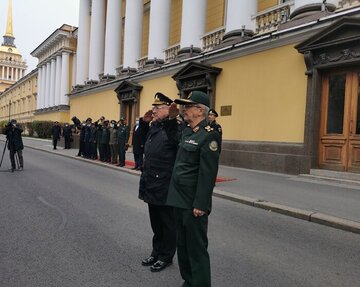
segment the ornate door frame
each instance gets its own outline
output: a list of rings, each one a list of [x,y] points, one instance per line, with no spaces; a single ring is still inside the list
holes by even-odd
[[[319,167],[321,116],[322,112],[321,107],[322,83],[322,76],[330,71],[345,69],[351,70],[355,67],[360,67],[360,19],[353,17],[343,17],[338,21],[310,37],[310,38],[295,46],[299,53],[303,53],[306,66],[307,86],[305,125],[304,138],[304,153],[311,158],[309,168]]]

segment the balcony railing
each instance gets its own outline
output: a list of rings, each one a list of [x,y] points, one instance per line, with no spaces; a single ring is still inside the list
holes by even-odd
[[[284,4],[278,6],[274,9],[263,12],[256,15],[256,33],[259,34],[271,32],[277,30],[278,26],[282,23],[285,23],[289,17],[290,13],[290,4]]]
[[[178,52],[180,49],[180,44],[176,44],[176,45],[171,46],[165,50],[165,62],[167,63],[173,60],[177,56]]]
[[[211,50],[216,46],[220,44],[223,38],[223,36],[225,32],[225,27],[221,27],[204,35],[202,38],[202,49],[203,51],[207,51]]]
[[[360,4],[360,0],[342,0],[340,1],[339,2],[339,7],[342,8],[348,8],[356,6],[359,6]]]
[[[148,59],[148,57],[146,56],[143,57],[137,60],[138,66],[139,69],[143,68],[145,66],[146,62]]]

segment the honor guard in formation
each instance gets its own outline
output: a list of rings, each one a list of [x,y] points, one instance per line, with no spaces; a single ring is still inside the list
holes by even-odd
[[[126,121],[124,117],[121,117],[119,122],[118,123],[118,139],[119,157],[119,161],[118,166],[123,167],[125,166],[125,159],[126,151],[128,148],[128,142],[130,134],[130,130],[128,126],[126,125]]]
[[[147,126],[151,122],[145,143],[143,168],[140,180],[139,193],[139,198],[145,201],[148,205],[151,226],[153,231],[152,246],[152,250],[150,256],[142,260],[142,266],[150,266],[151,272],[157,272],[162,270],[172,263],[172,260],[176,250],[176,234],[174,212],[172,207],[167,205],[166,202],[170,180],[176,156],[178,143],[178,134],[177,129],[178,125],[176,117],[178,110],[176,106],[171,99],[161,93],[156,93],[152,110],[148,111],[142,119]]]
[[[220,134],[208,125],[209,98],[206,94],[200,91],[192,91],[187,99],[179,99],[174,101],[182,106],[184,119],[189,125],[183,130],[172,175],[166,204],[174,207],[177,232],[177,245],[178,261],[181,275],[185,282],[182,286],[203,287],[207,287],[211,286],[210,266],[210,258],[207,250],[208,244],[207,234],[208,218],[212,205],[212,194],[218,170],[220,138]]]
[[[24,164],[23,158],[22,151],[24,148],[22,139],[22,135],[23,129],[18,125],[16,120],[12,119],[6,126],[5,129],[5,133],[7,141],[7,146],[9,150],[10,154],[11,167],[10,171],[13,172],[16,168],[15,157],[18,156],[18,164],[19,170],[23,170],[23,162]]]

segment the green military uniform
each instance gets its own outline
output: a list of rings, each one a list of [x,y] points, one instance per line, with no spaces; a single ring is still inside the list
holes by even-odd
[[[119,127],[118,130],[118,136],[119,156],[119,166],[125,166],[125,159],[126,151],[130,133],[130,130],[128,126],[123,122],[122,122]]]
[[[168,205],[175,207],[176,222],[177,228],[177,247],[179,266],[182,277],[185,281],[184,286],[197,286],[202,287],[211,286],[210,271],[210,259],[207,251],[208,241],[207,236],[208,214],[210,213],[212,204],[212,194],[218,169],[220,136],[218,132],[214,131],[207,123],[206,118],[193,129],[189,127],[185,128],[180,142],[176,160],[174,167],[167,200]],[[196,217],[193,214],[194,207],[206,212],[205,215]]]

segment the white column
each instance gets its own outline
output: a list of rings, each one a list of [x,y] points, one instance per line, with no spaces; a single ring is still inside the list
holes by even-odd
[[[9,80],[9,74],[10,76],[9,71],[9,66],[7,66],[6,69],[6,80]]]
[[[294,7],[294,9],[296,9],[305,5],[318,3],[322,3],[322,1],[306,0],[295,0]]]
[[[60,105],[61,93],[61,76],[62,70],[61,72],[62,66],[62,57],[61,55],[57,55],[56,58],[56,70],[55,89],[55,106],[56,106]]]
[[[137,61],[141,56],[142,29],[143,23],[143,0],[133,0],[131,1],[127,1],[126,5],[125,18],[124,46],[124,55],[123,68],[131,67],[132,68],[137,68]]]
[[[105,40],[105,48],[104,71],[104,75],[116,75],[116,68],[120,66],[121,62],[121,32],[122,28],[121,7],[121,1],[117,0],[108,0],[107,5],[106,29]]]
[[[104,32],[105,24],[105,0],[92,0],[92,6],[90,38],[89,63],[89,80],[99,80],[99,74],[103,72],[104,66],[104,62],[105,30]]]
[[[50,105],[50,92],[51,70],[51,64],[52,63],[48,62],[46,64],[46,85],[45,104],[45,108],[48,108]]]
[[[149,38],[148,59],[164,59],[164,51],[169,45],[170,21],[171,1],[165,0],[152,0],[150,10],[150,19]],[[161,15],[161,17],[158,16]]]
[[[89,54],[90,32],[90,0],[80,0],[79,15],[78,40],[77,38],[77,62],[76,81],[76,85],[83,85],[86,80],[87,80],[89,67]]]
[[[77,59],[77,55],[74,51],[72,59],[72,73],[71,77],[72,77],[71,83],[71,87],[74,87],[76,84],[76,71]]]
[[[245,29],[255,31],[255,19],[253,20],[250,18],[257,13],[257,1],[239,0],[227,0],[227,7],[226,12],[227,10],[226,21],[226,28],[225,33],[236,30],[241,30],[245,25]]]
[[[56,65],[55,58],[53,58],[51,59],[50,72],[50,99],[49,106],[52,107],[55,105],[55,89],[56,71]]]
[[[195,1],[191,0],[183,0],[182,13],[181,39],[180,44],[180,48],[190,47],[192,45],[195,47],[201,47],[201,37],[205,34],[206,22],[206,14],[207,0],[199,0]]]
[[[61,76],[60,101],[60,105],[68,105],[69,102],[67,94],[69,93],[69,53],[67,52],[63,52],[62,55],[62,63]]]
[[[46,77],[46,64],[43,64],[41,70],[42,68],[42,76],[41,95],[41,104],[40,108],[42,109],[45,108],[45,104],[46,90],[46,82],[47,78]]]
[[[40,109],[40,105],[41,91],[42,93],[41,89],[42,73],[41,67],[38,67],[38,71],[37,88],[37,95],[36,106],[36,110]]]
[[[2,66],[2,79],[5,79],[5,66]]]
[[[19,79],[18,76],[18,70],[20,69],[16,68],[15,69],[15,80],[17,81]]]
[[[14,81],[14,69],[15,68],[11,67],[11,80]]]

